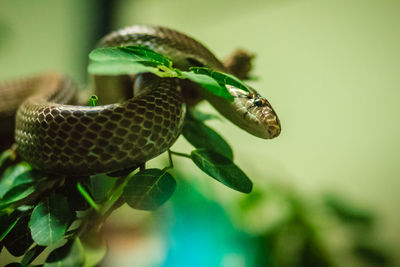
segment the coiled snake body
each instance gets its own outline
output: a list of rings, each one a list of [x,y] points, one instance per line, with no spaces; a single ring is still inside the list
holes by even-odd
[[[67,78],[54,74],[45,74],[32,78],[0,85],[0,118],[11,114],[19,106],[16,116],[15,129],[15,140],[18,154],[33,166],[47,172],[74,175],[88,175],[96,173],[111,172],[135,167],[151,159],[165,151],[174,143],[182,130],[186,107],[181,90],[199,90],[199,86],[192,86],[187,82],[172,78],[160,78],[148,75],[142,75],[135,96],[123,102],[95,107],[74,105],[76,100],[74,83]],[[193,64],[204,66],[225,72],[229,71],[210,51],[197,41],[183,34],[167,28],[155,26],[133,26],[109,34],[100,41],[100,46],[143,45],[165,55],[173,60],[175,66],[185,69]],[[205,92],[201,94],[222,114],[244,130],[263,138],[272,138],[280,134],[280,123],[270,104],[255,91],[249,93],[229,86],[230,93],[235,96],[235,100],[231,102]],[[22,98],[31,95],[21,104]]]

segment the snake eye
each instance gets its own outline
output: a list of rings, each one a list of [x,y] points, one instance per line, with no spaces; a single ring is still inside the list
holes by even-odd
[[[259,98],[254,101],[255,106],[259,107],[265,104],[265,100],[261,98]]]

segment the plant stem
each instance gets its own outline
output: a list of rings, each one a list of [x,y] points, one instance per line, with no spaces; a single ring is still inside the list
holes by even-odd
[[[111,214],[115,210],[124,204],[124,201],[122,197],[123,190],[126,184],[130,179],[131,176],[126,177],[124,176],[119,178],[110,194],[108,201],[97,211],[93,208],[89,212],[82,220],[82,224],[77,234],[77,237],[83,237],[84,240],[91,239],[91,235],[97,235],[101,229],[105,221]]]
[[[91,197],[89,193],[84,189],[80,182],[77,183],[77,188],[78,190],[85,199],[89,204],[89,205],[97,211],[99,211],[99,208],[95,202]]]
[[[129,176],[127,177],[123,177],[119,178],[110,195],[110,197],[108,201],[104,204],[100,210],[100,215],[103,215],[111,213],[108,211],[111,209],[113,209],[114,204],[119,200],[123,192],[123,190],[125,186],[130,179]]]
[[[185,153],[177,152],[170,150],[169,149],[169,153],[173,154],[174,155],[180,156],[182,157],[191,158],[191,157],[190,155]]]

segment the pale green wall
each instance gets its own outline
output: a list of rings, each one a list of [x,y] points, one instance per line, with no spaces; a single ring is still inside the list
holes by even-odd
[[[139,23],[146,23],[166,25],[186,32],[207,44],[218,56],[224,56],[237,47],[243,47],[258,54],[254,74],[260,78],[254,85],[275,107],[282,122],[283,132],[277,140],[267,141],[255,138],[224,121],[212,123],[234,147],[237,162],[253,179],[256,187],[260,187],[272,180],[285,183],[306,192],[315,193],[330,191],[342,194],[347,198],[374,210],[379,216],[379,236],[395,245],[394,249],[400,255],[400,216],[398,210],[400,199],[400,53],[400,1],[347,0],[327,1],[308,0],[304,1],[217,1],[141,0],[122,3],[116,27]],[[184,140],[180,140],[175,149],[186,148]]]
[[[70,75],[81,82],[86,79],[86,73],[87,54],[90,48],[88,46],[88,40],[91,36],[90,30],[91,26],[90,6],[89,1],[72,0],[66,1],[60,1],[38,0],[31,1],[27,0],[0,0],[0,78],[1,80],[19,77],[23,75],[34,74],[43,71],[56,71]]]

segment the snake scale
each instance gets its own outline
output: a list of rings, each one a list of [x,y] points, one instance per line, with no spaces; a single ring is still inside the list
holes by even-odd
[[[183,92],[192,90],[197,91],[213,105],[219,112],[241,128],[261,138],[274,138],[280,134],[280,121],[268,101],[254,90],[250,93],[230,86],[226,86],[235,99],[231,102],[206,92],[192,83],[174,78],[160,78],[153,75],[143,74],[131,82],[135,85],[135,95],[127,100],[117,103],[92,107],[76,105],[76,84],[68,78],[57,74],[49,73],[17,81],[0,84],[0,119],[15,114],[15,140],[17,153],[34,167],[50,173],[69,175],[89,175],[97,173],[112,172],[136,167],[164,152],[174,143],[180,134],[183,126],[186,108]],[[194,65],[203,66],[223,72],[230,72],[208,49],[199,42],[184,34],[164,27],[147,25],[129,27],[107,34],[98,44],[102,47],[136,45],[145,46],[172,59],[175,66],[185,70]]]

